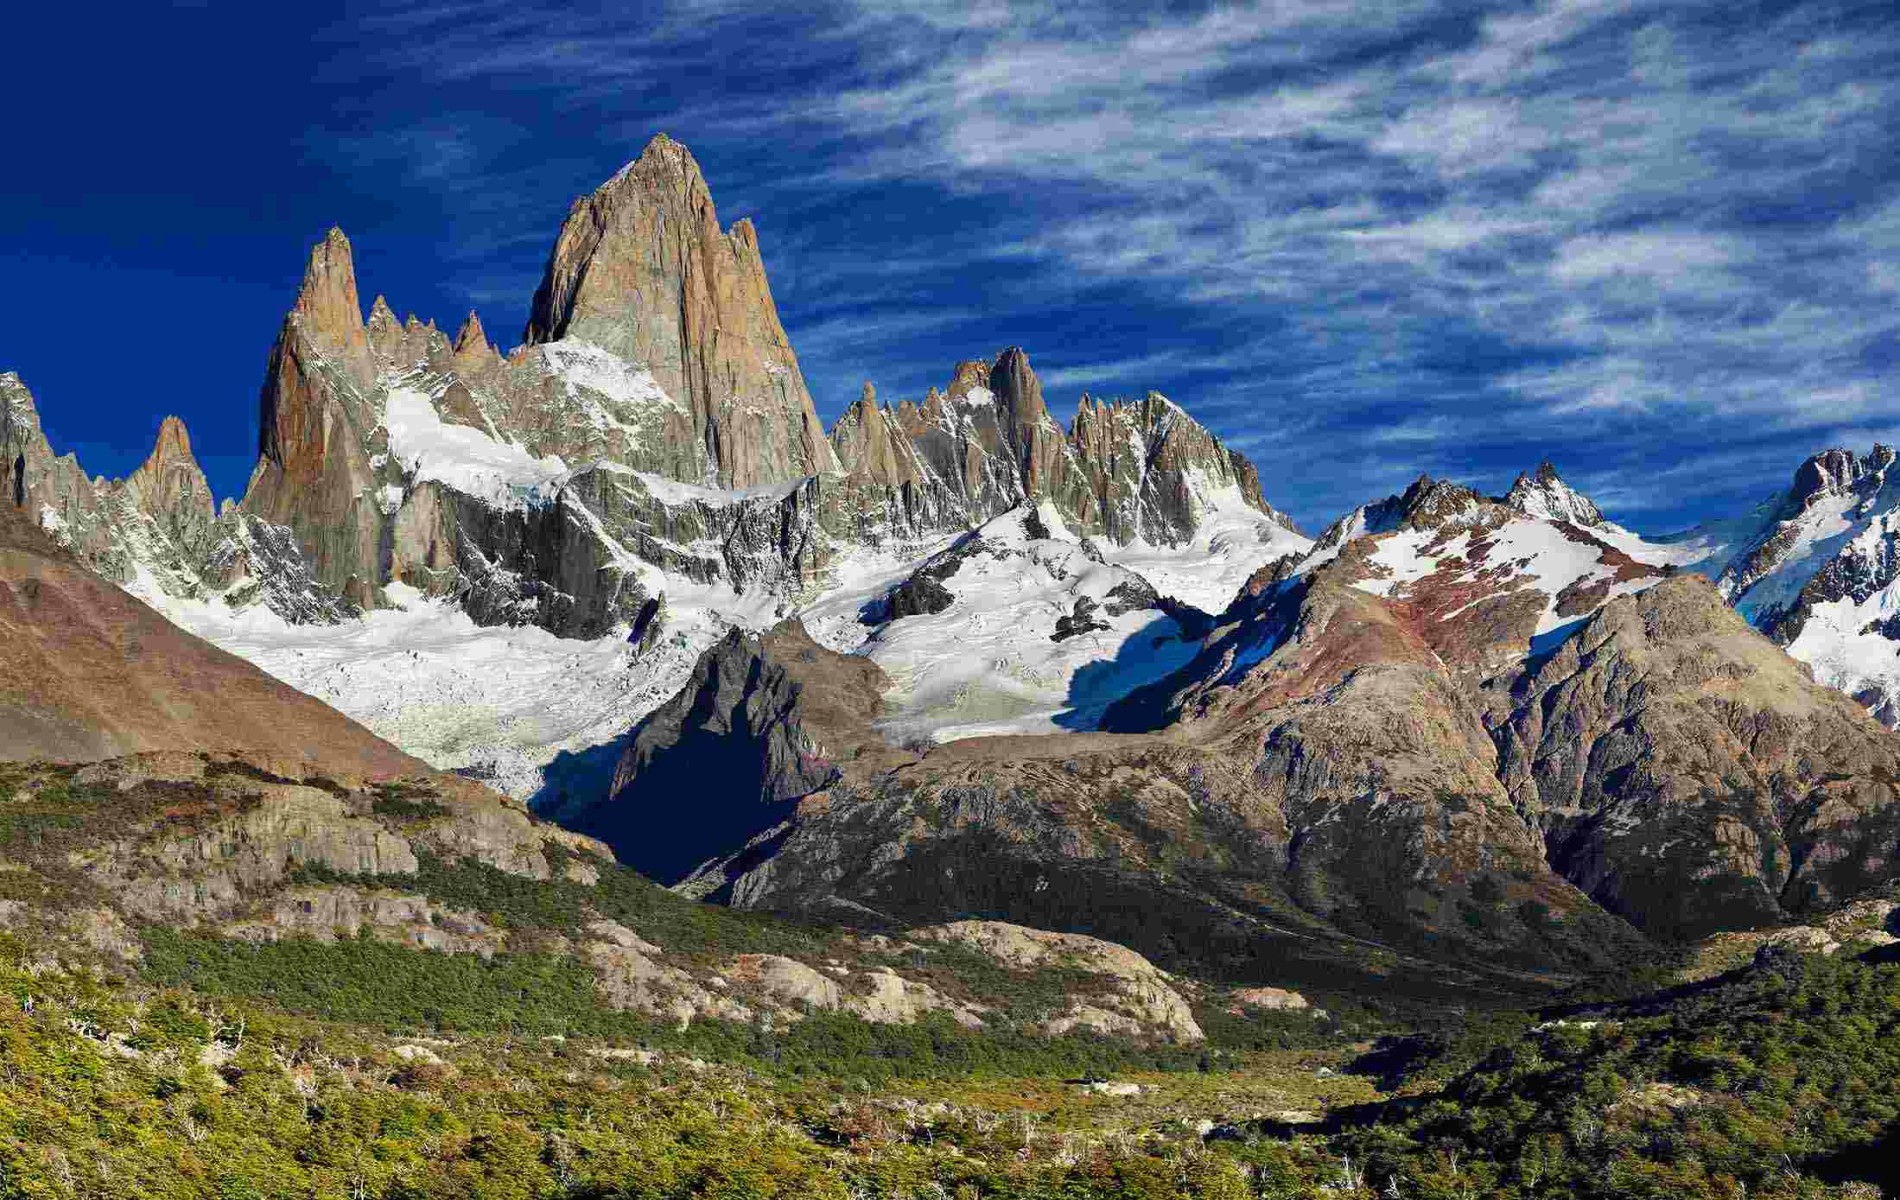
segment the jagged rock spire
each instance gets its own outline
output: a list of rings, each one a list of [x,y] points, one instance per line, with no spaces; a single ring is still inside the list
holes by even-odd
[[[37,465],[32,459],[51,456],[46,449],[33,397],[15,372],[0,373],[0,504],[24,509],[28,502],[29,482]]]
[[[1857,455],[1851,450],[1834,448],[1811,455],[1796,471],[1790,497],[1796,507],[1804,506],[1819,497],[1846,494],[1865,478],[1884,472],[1895,460],[1895,452],[1891,447],[1877,443],[1868,455]]]
[[[891,487],[917,482],[922,472],[916,460],[916,452],[899,424],[878,404],[874,385],[868,381],[863,384],[859,399],[853,402],[832,430],[830,441],[840,467],[851,481]]]
[[[990,363],[979,360],[967,360],[956,363],[952,373],[952,378],[942,398],[951,401],[961,400],[973,390],[980,388],[988,391],[990,384]],[[937,390],[933,387],[927,400],[939,398]]]
[[[352,353],[367,353],[368,344],[355,276],[351,244],[341,229],[333,226],[322,241],[312,248],[294,308],[301,315],[305,329],[320,343]]]
[[[152,451],[144,462],[129,478],[141,509],[164,522],[183,523],[196,528],[206,526],[215,518],[214,501],[208,482],[193,454],[188,432],[182,420],[174,415],[163,420]]]
[[[650,142],[641,156],[573,206],[550,254],[523,338],[530,345],[575,338],[644,364],[668,393],[688,406],[719,485],[741,487],[836,470],[835,462],[772,299],[752,224],[744,219],[722,232],[706,182],[687,148],[661,134]]]
[[[498,352],[489,342],[477,313],[471,310],[458,332],[453,343],[453,353],[458,371],[466,376],[478,373],[498,359]]]
[[[1007,433],[1013,444],[1023,479],[1025,494],[1032,497],[1058,495],[1065,480],[1067,457],[1063,431],[1048,415],[1040,383],[1023,348],[1016,346],[1002,350],[988,372],[989,386],[1003,412]]]
[[[333,228],[311,252],[301,288],[273,346],[260,394],[259,457],[243,502],[243,509],[275,525],[290,526],[312,560],[318,579],[362,607],[373,607],[379,573],[382,518],[372,497],[377,480],[366,445],[376,434],[381,415],[374,393],[377,367],[361,312],[350,244],[340,229]]]
[[[455,352],[459,355],[471,350],[487,351],[491,348],[476,310],[471,310],[457,334],[453,344]]]

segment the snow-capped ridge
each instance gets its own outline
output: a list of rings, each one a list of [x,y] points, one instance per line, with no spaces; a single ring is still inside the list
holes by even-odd
[[[1520,473],[1502,502],[1524,514],[1550,520],[1565,521],[1587,528],[1595,528],[1604,524],[1603,514],[1594,502],[1562,480],[1553,464],[1547,459],[1542,461],[1533,473]]]

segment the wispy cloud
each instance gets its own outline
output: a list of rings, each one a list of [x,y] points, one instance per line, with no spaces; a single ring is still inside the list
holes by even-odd
[[[905,387],[942,374],[949,356],[1030,341],[1053,389],[1190,385],[1179,398],[1260,459],[1282,502],[1312,522],[1432,463],[1503,480],[1550,445],[1575,445],[1610,463],[1593,478],[1633,506],[1660,509],[1633,479],[1701,480],[1710,506],[1756,493],[1824,439],[1894,424],[1900,275],[1900,171],[1890,147],[1900,116],[1900,26],[1846,0],[1743,13],[1721,0],[1564,0],[1473,7],[1434,0],[1289,0],[1141,10],[1127,6],[831,0],[793,8],[728,2],[576,14],[538,1],[390,6],[337,31],[334,70],[346,77],[422,79],[444,107],[325,144],[334,154],[439,190],[466,263],[550,228],[566,200],[664,126],[695,145],[729,211],[760,212],[782,306],[809,373],[842,394],[846,372],[881,371]],[[521,93],[591,136],[556,139],[472,107],[501,93]],[[1337,470],[1294,437],[1318,438],[1354,468]]]

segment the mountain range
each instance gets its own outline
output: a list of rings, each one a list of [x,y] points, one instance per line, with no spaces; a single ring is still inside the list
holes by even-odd
[[[198,637],[329,704],[400,748],[374,751],[491,783],[678,892],[861,927],[920,927],[971,916],[1092,935],[1129,946],[1165,967],[1271,983],[1396,974],[1527,986],[1641,958],[1654,946],[1827,910],[1900,874],[1900,523],[1889,447],[1818,452],[1753,511],[1668,536],[1642,536],[1610,521],[1547,462],[1499,496],[1424,477],[1309,537],[1270,504],[1271,479],[1159,393],[1110,402],[1084,395],[1065,425],[1019,347],[950,365],[944,386],[892,406],[871,386],[828,431],[775,309],[752,224],[724,228],[687,149],[664,137],[574,206],[560,227],[519,344],[504,354],[472,312],[452,336],[376,297],[364,313],[349,240],[337,229],[311,250],[302,284],[270,350],[259,400],[259,457],[244,496],[216,507],[183,425],[168,419],[146,464],[123,481],[90,477],[42,436],[34,398],[16,375],[0,375],[0,499],[71,559],[7,594],[22,609],[58,603],[61,647]],[[94,672],[55,697],[6,696],[34,714],[12,758],[107,758],[204,742],[184,703],[141,684],[158,715],[71,716],[103,684]],[[194,688],[265,688],[222,658]],[[45,640],[49,609],[17,618],[15,637]]]

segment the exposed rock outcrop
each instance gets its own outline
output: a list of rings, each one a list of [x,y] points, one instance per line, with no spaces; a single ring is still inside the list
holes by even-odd
[[[189,436],[182,421],[170,415],[164,419],[154,449],[143,464],[125,481],[140,511],[151,517],[181,551],[194,559],[202,559],[213,531],[216,515],[211,489],[191,450]]]
[[[411,775],[397,784],[328,773],[288,778],[224,752],[197,750],[147,753],[97,762],[80,770],[0,762],[0,789],[17,812],[61,811],[65,816],[9,856],[17,884],[38,895],[31,919],[50,931],[84,905],[112,920],[123,918],[251,941],[368,935],[445,952],[491,954],[508,946],[508,934],[476,914],[460,911],[415,891],[422,856],[472,861],[527,878],[550,879],[553,861],[582,857],[609,862],[604,846],[540,822],[477,784],[446,776]],[[299,764],[282,757],[279,766],[301,765],[338,773],[353,765],[348,759]],[[135,937],[111,947],[113,957],[136,959],[141,953]],[[392,807],[391,796],[410,798]]]
[[[1568,522],[1586,529],[1604,524],[1604,517],[1593,501],[1570,487],[1561,479],[1553,465],[1546,459],[1532,474],[1520,474],[1503,500],[1505,504],[1527,515],[1553,521]]]
[[[696,482],[742,488],[833,470],[835,464],[771,297],[751,221],[740,221],[729,231],[720,230],[706,181],[687,149],[661,134],[631,163],[589,196],[576,201],[550,255],[544,279],[536,293],[524,339],[530,345],[570,339],[595,345],[648,369],[662,389],[690,407],[695,435],[705,447],[715,475]]]
[[[990,362],[959,362],[946,392],[933,390],[920,407],[907,401],[895,409],[879,408],[870,389],[832,429],[833,445],[851,486],[893,488],[901,526],[920,530],[974,525],[1026,502],[1048,501],[1070,529],[1124,546],[1139,539],[1158,545],[1183,545],[1215,511],[1252,512],[1260,522],[1294,533],[1292,523],[1264,501],[1254,467],[1157,392],[1139,401],[1106,403],[1084,396],[1067,431],[1051,416],[1026,352],[1011,346]]]
[[[1073,1002],[1044,1026],[1054,1035],[1084,1028],[1107,1034],[1137,1034],[1156,1028],[1171,1040],[1196,1043],[1205,1037],[1188,1003],[1172,988],[1170,976],[1127,947],[1088,936],[1035,929],[996,921],[967,920],[910,931],[909,936],[920,940],[945,942],[970,947],[1014,968],[1031,971],[1063,967],[1103,977],[1110,982],[1110,990]]]
[[[1715,579],[1724,597],[1755,626],[1799,660],[1811,664],[1818,680],[1851,696],[1890,728],[1900,725],[1900,622],[1892,619],[1900,593],[1900,476],[1894,473],[1895,449],[1878,443],[1864,455],[1837,448],[1813,455],[1798,468],[1790,487],[1740,521],[1715,523],[1678,536],[1683,545],[1705,547],[1697,569]]]
[[[208,577],[206,560],[222,540],[238,533],[239,517],[213,515],[211,490],[193,455],[183,423],[166,417],[148,460],[125,481],[88,476],[73,455],[55,456],[42,431],[33,397],[15,374],[0,375],[0,493],[6,497],[5,506],[39,528],[93,572],[121,585],[151,587],[175,596],[202,598],[218,588]]]
[[[1124,545],[1187,546],[1212,519],[1224,538],[1266,542],[1291,528],[1261,497],[1252,467],[1158,395],[1133,405],[1088,403],[1068,431],[1049,415],[1038,379],[1020,348],[958,366],[949,390],[890,410],[867,393],[826,437],[771,297],[751,223],[721,230],[703,174],[685,148],[663,136],[572,210],[554,243],[521,347],[502,355],[473,311],[452,336],[377,297],[364,317],[350,240],[337,228],[311,249],[298,293],[272,347],[260,396],[259,458],[240,506],[214,521],[204,515],[209,491],[193,484],[182,427],[166,426],[156,456],[126,502],[175,542],[177,566],[151,574],[162,594],[261,598],[289,620],[327,619],[387,605],[392,582],[457,601],[480,624],[536,624],[564,636],[595,638],[656,602],[670,577],[775,595],[786,612],[842,554],[863,546],[921,550],[1023,503],[1047,501],[1076,529]],[[1,430],[12,449],[4,483],[64,527],[75,550],[123,582],[139,573],[108,559],[118,520],[74,464],[27,445],[30,411]],[[261,577],[281,560],[294,584]]]
[[[1545,829],[1552,864],[1602,903],[1652,932],[1681,938],[1772,922],[1839,902],[1900,874],[1893,847],[1900,842],[1900,743],[1840,694],[1815,684],[1806,671],[1747,625],[1704,580],[1685,574],[1610,605],[1514,688],[1514,716],[1498,730],[1501,773],[1518,807]]]
[[[334,229],[311,253],[299,293],[271,351],[261,396],[259,457],[242,503],[246,512],[294,531],[319,580],[362,608],[375,606],[382,581],[381,559],[386,516],[378,499],[387,471],[371,460],[388,449],[376,387],[377,373],[358,300],[351,245],[340,229]]]

